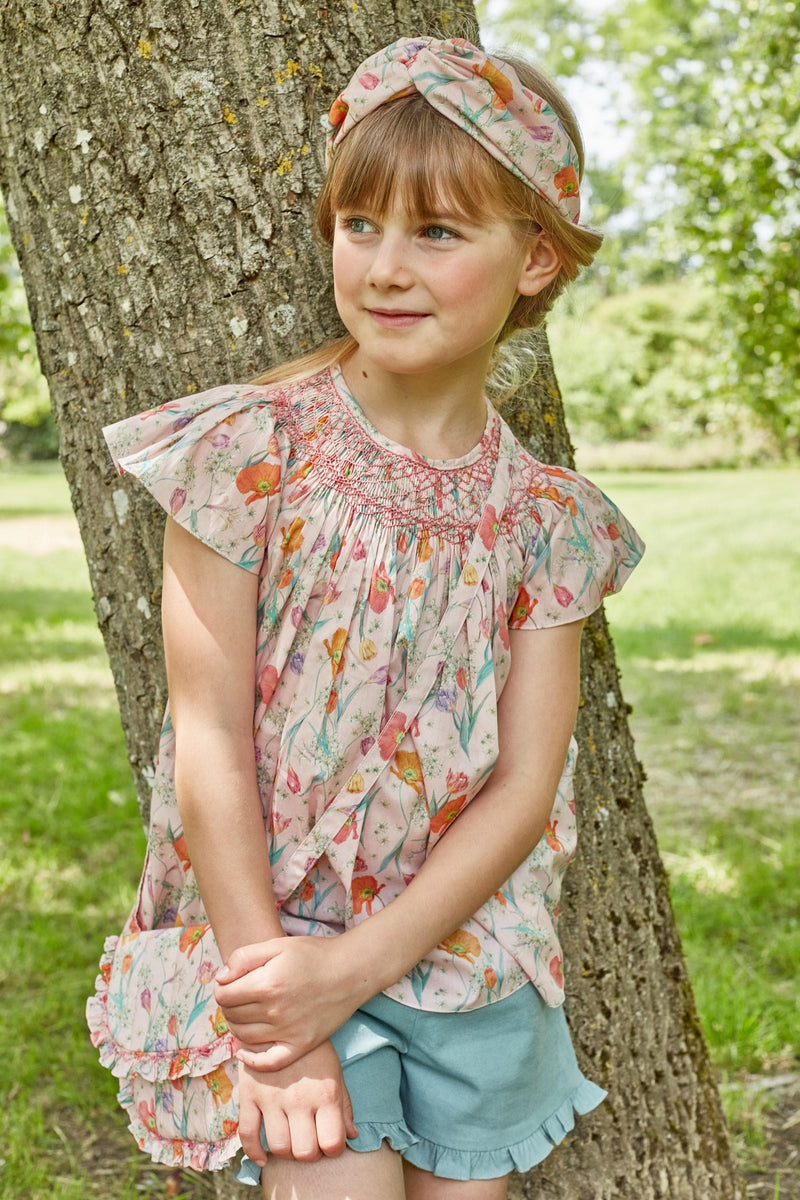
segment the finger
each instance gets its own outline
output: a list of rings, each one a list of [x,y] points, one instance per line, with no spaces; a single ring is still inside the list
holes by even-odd
[[[346,1133],[348,1138],[358,1138],[358,1131],[354,1121],[353,1108],[349,1092],[343,1082],[342,1084],[343,1096],[343,1111]]]
[[[291,1156],[295,1161],[310,1162],[317,1161],[321,1156],[317,1135],[316,1123],[314,1114],[306,1108],[302,1108],[289,1112],[289,1121],[291,1140]]]
[[[292,1064],[309,1052],[314,1047],[310,1045],[295,1045],[287,1043],[276,1042],[261,1050],[249,1046],[240,1048],[237,1052],[236,1058],[245,1065],[257,1071],[264,1072],[279,1070]]]
[[[251,1023],[268,1022],[274,1019],[273,1014],[274,1002],[268,989],[260,990],[257,997],[251,992],[246,995],[236,995],[233,990],[239,988],[242,981],[236,981],[230,987],[219,985],[217,1000],[225,1015],[241,1023]]]
[[[346,1144],[346,1132],[341,1105],[335,1103],[322,1106],[317,1110],[315,1122],[317,1141],[322,1154],[327,1157],[337,1157],[344,1151]]]
[[[278,953],[282,947],[283,939],[277,938],[263,942],[252,944],[235,949],[217,974],[217,980],[221,983],[229,983],[259,966],[263,965]]]
[[[237,978],[225,982],[215,977],[214,984],[215,997],[222,1007],[255,1007],[264,1003],[271,990],[269,984],[265,982],[262,968],[264,964],[260,964],[251,971]]]
[[[292,1146],[289,1122],[286,1113],[282,1110],[271,1110],[264,1114],[264,1123],[266,1139],[270,1154],[280,1158],[292,1158]]]
[[[246,1023],[228,1018],[226,1013],[226,1023],[229,1031],[241,1042],[247,1046],[256,1049],[265,1049],[272,1044],[276,1031],[270,1026],[263,1023],[256,1024]]]
[[[262,1117],[261,1111],[255,1105],[247,1105],[240,1108],[238,1130],[243,1150],[257,1165],[262,1167],[266,1165],[267,1157],[260,1140]]]

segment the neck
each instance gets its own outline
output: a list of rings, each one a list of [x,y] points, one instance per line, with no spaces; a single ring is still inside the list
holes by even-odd
[[[469,370],[447,368],[417,375],[387,371],[369,361],[359,347],[341,365],[346,384],[369,421],[383,435],[426,457],[438,459],[457,458],[469,452],[482,439],[487,417],[484,384],[489,355],[485,354]]]

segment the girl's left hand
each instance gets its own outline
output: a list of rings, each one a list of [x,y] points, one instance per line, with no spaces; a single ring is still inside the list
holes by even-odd
[[[235,949],[215,981],[215,995],[231,1031],[244,1045],[236,1057],[250,1068],[268,1071],[284,1068],[323,1042],[350,1017],[357,1007],[374,993],[364,971],[360,975],[347,960],[345,934],[335,938],[306,936],[284,937]]]

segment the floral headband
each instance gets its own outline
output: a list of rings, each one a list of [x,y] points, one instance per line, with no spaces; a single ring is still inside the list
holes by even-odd
[[[345,90],[333,102],[328,117],[327,153],[329,161],[337,144],[361,118],[388,101],[418,91],[432,107],[465,131],[505,167],[558,209],[568,221],[578,224],[580,208],[577,151],[552,106],[523,85],[512,66],[492,58],[464,39],[402,38],[377,53],[361,64]]]

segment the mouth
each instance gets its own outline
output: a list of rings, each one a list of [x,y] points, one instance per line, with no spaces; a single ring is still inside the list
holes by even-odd
[[[396,310],[368,309],[367,311],[374,321],[379,325],[386,328],[405,328],[414,326],[427,318],[428,313],[405,310]]]

